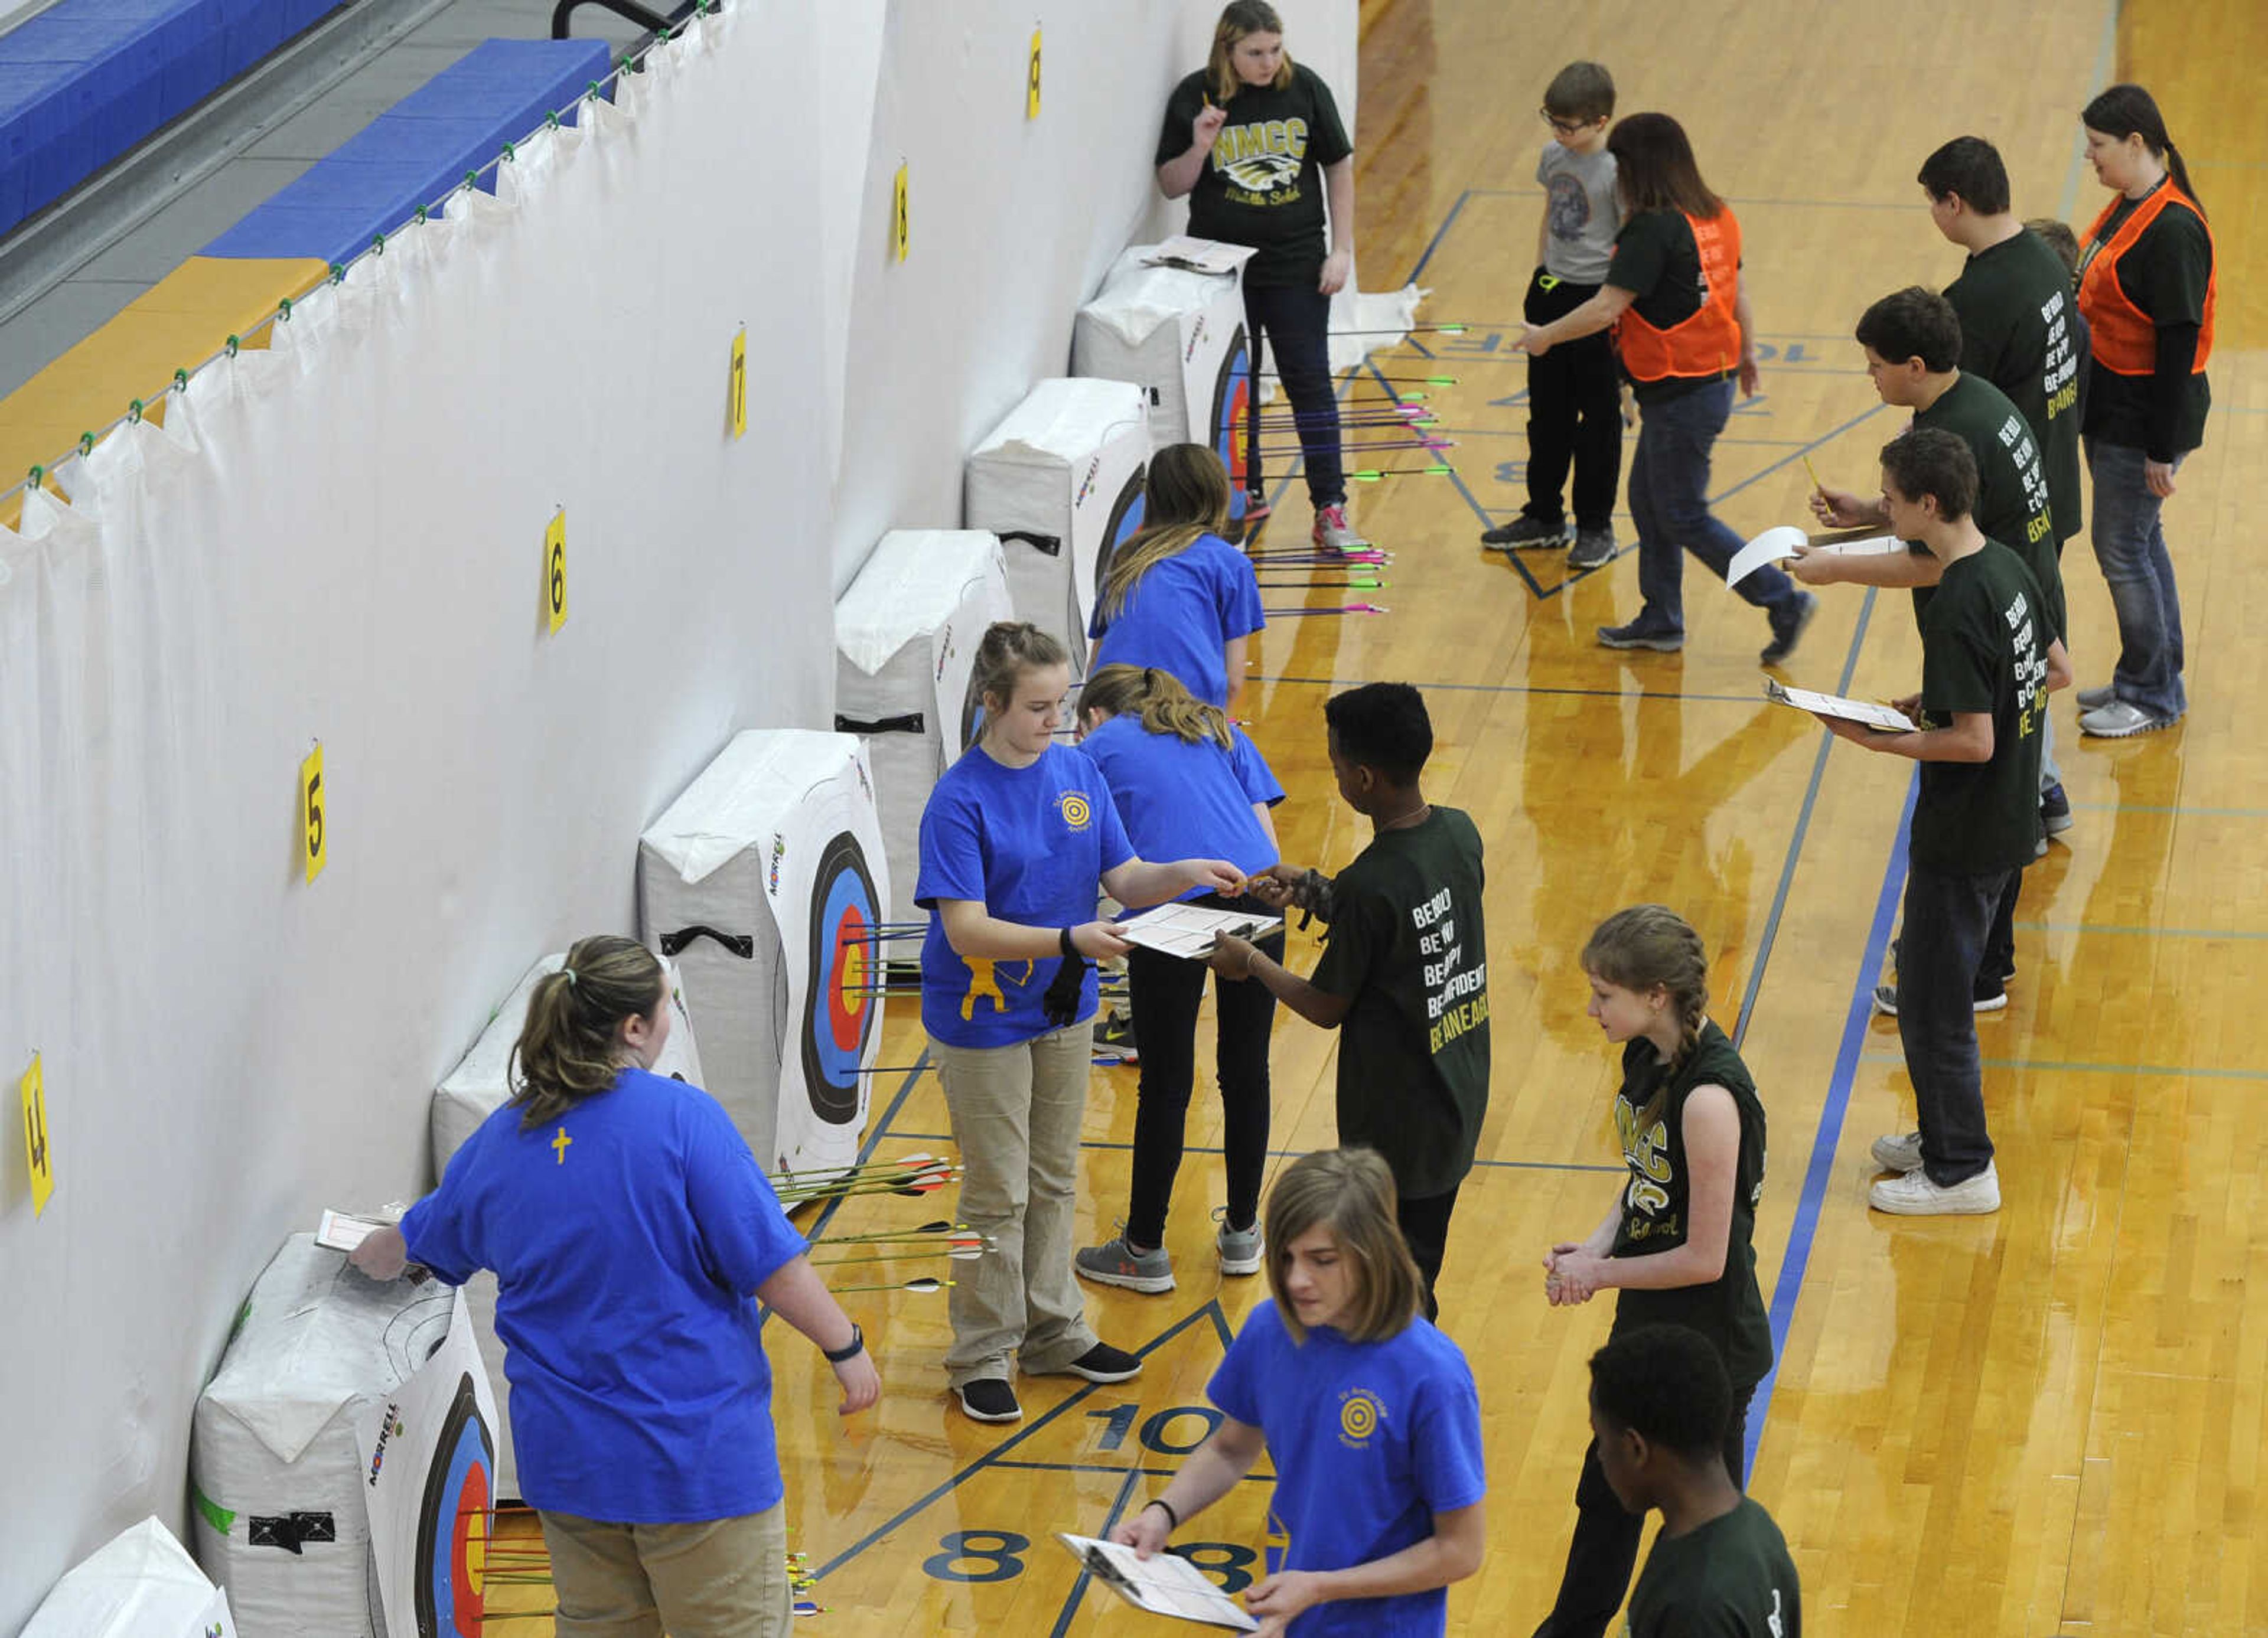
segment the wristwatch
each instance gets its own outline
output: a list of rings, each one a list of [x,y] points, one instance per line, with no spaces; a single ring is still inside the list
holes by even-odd
[[[830,1364],[844,1363],[857,1356],[865,1348],[862,1329],[854,1322],[852,1338],[840,1349],[822,1349],[822,1355]]]

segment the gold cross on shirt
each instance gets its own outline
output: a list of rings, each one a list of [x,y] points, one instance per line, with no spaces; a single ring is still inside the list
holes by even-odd
[[[566,1149],[574,1141],[564,1131],[563,1125],[557,1128],[556,1136],[550,1144],[557,1157],[557,1164],[563,1165]]]

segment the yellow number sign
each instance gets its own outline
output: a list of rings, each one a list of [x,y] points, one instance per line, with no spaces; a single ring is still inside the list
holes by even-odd
[[[19,1084],[31,1190],[35,1216],[41,1214],[53,1191],[52,1158],[47,1131],[41,1060],[36,1053]]]
[[[728,396],[728,421],[730,436],[736,440],[745,434],[747,424],[746,381],[746,333],[744,326],[734,336],[731,351]]]
[[[908,198],[909,174],[908,165],[902,161],[895,177],[893,213],[890,237],[891,260],[901,262],[907,259],[909,241]]]
[[[1030,44],[1027,70],[1027,121],[1038,118],[1041,107],[1042,69],[1042,32],[1036,26]]]
[[[301,835],[306,882],[313,884],[328,862],[327,797],[323,786],[323,753],[319,741],[299,766],[299,791],[302,826]]]
[[[556,512],[546,530],[544,539],[544,605],[550,633],[556,635],[566,621],[569,613],[565,555],[565,525],[563,507]]]

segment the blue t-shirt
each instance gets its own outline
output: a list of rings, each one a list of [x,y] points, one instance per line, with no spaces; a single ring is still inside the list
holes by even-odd
[[[1101,875],[1135,857],[1104,775],[1081,750],[1053,745],[1027,768],[1007,768],[978,746],[955,761],[933,788],[921,820],[917,904],[932,911],[922,953],[924,1025],[933,1039],[957,1047],[991,1047],[1012,1045],[1049,1032],[1042,1001],[1063,959],[965,961],[951,946],[935,907],[939,900],[980,900],[994,918],[1026,926],[1059,929],[1094,920]],[[1090,965],[1082,984],[1078,1018],[1090,1017],[1098,999],[1095,975]]]
[[[1477,1396],[1469,1368],[1457,1346],[1421,1317],[1387,1341],[1356,1344],[1329,1327],[1309,1327],[1304,1343],[1293,1344],[1271,1299],[1257,1304],[1208,1386],[1208,1397],[1226,1415],[1263,1430],[1277,1476],[1269,1524],[1269,1571],[1342,1569],[1394,1554],[1433,1534],[1432,1516],[1477,1504],[1486,1492]],[[1447,1589],[1421,1593],[1328,1603],[1305,1612],[1289,1625],[1293,1637],[1438,1638],[1446,1629]]]
[[[700,1089],[637,1069],[624,1069],[613,1086],[534,1131],[521,1128],[522,1108],[510,1104],[492,1113],[453,1157],[439,1188],[411,1208],[401,1224],[411,1257],[453,1284],[486,1267],[499,1276],[497,1332],[505,1345],[510,1408],[522,1495],[534,1508],[623,1523],[693,1523],[765,1511],[784,1495],[769,1402],[770,1374],[760,1341],[755,1289],[805,1249],[749,1150],[718,1103]]]
[[[1226,859],[1248,877],[1278,862],[1278,855],[1253,811],[1253,804],[1280,803],[1285,792],[1256,749],[1241,731],[1233,731],[1233,747],[1226,751],[1211,738],[1191,744],[1168,732],[1150,733],[1133,715],[1113,716],[1087,735],[1079,745],[1106,777],[1128,834],[1140,856],[1160,861],[1201,856]],[[1193,886],[1180,897],[1195,898],[1211,890]]]
[[[1154,666],[1177,678],[1197,700],[1225,708],[1229,694],[1223,649],[1227,641],[1262,630],[1264,621],[1255,569],[1243,552],[1211,533],[1202,534],[1187,548],[1151,566],[1134,584],[1116,615],[1106,621],[1099,597],[1087,635],[1101,642],[1094,664]]]

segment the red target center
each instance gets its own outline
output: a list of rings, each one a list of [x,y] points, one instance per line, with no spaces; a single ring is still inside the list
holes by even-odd
[[[858,905],[846,906],[834,935],[832,970],[826,975],[828,1023],[834,1042],[842,1051],[856,1053],[861,1045],[861,1028],[870,986],[868,923]]]
[[[474,1635],[483,1631],[485,1574],[489,1511],[490,1498],[488,1473],[484,1466],[475,1465],[467,1473],[459,1497],[452,1543],[452,1578],[453,1631]]]

